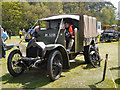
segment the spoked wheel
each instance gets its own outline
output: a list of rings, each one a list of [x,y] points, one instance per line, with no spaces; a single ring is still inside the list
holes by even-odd
[[[48,60],[48,72],[49,76],[52,81],[56,80],[61,76],[62,70],[62,63],[63,61],[62,56],[60,52],[61,51],[55,50],[52,52],[51,53]]]
[[[100,67],[100,60],[99,51],[97,47],[93,45],[90,45],[89,48],[89,59],[92,66],[96,68],[99,67]]]
[[[24,67],[23,69],[24,65],[22,61],[18,61],[20,60],[22,55],[20,51],[21,50],[13,50],[10,54],[8,58],[7,65],[8,70],[11,75],[15,77],[18,76],[24,72]]]

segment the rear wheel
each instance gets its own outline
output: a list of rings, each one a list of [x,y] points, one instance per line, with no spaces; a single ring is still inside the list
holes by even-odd
[[[90,46],[85,46],[84,49],[84,54],[85,62],[88,63],[86,64],[91,63],[92,66],[96,68],[99,67],[100,67],[100,59],[99,52],[98,48],[93,45],[88,45]]]
[[[100,59],[99,52],[98,48],[93,45],[90,45],[89,48],[89,59],[92,66],[96,68],[99,67],[100,67]]]
[[[13,50],[10,54],[8,58],[7,65],[8,70],[11,75],[15,77],[18,76],[24,72],[24,66],[23,68],[24,64],[23,65],[22,61],[18,61],[20,60],[22,55],[20,51],[21,50]]]
[[[62,65],[63,61],[62,56],[60,51],[56,50],[55,50],[51,52],[48,59],[48,72],[49,76],[52,81],[56,80],[61,76],[62,70]]]

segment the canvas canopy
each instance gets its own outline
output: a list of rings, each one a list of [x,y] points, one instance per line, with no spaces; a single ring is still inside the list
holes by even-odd
[[[46,21],[59,19],[69,18],[77,20],[79,20],[79,15],[58,15],[56,16],[52,16],[47,18],[39,19],[41,21]]]
[[[84,15],[80,17],[84,20],[81,20],[81,24],[83,24],[83,27],[81,29],[84,33],[84,37],[87,38],[96,37],[97,35],[97,21],[95,17],[87,16],[88,15]],[[81,25],[80,24],[80,26],[81,26]]]

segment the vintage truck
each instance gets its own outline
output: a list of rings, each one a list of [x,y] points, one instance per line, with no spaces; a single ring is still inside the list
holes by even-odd
[[[98,48],[96,45],[97,41],[97,24],[96,26],[97,21],[95,17],[88,16],[86,15],[73,14],[69,15],[68,14],[64,15],[60,15],[52,16],[46,18],[40,19],[37,20],[36,23],[39,22],[38,23],[43,21],[46,22],[46,29],[42,30],[39,30],[38,35],[37,42],[35,42],[26,47],[22,44],[21,43],[22,41],[17,45],[18,49],[13,50],[9,55],[7,65],[9,73],[13,76],[18,76],[26,70],[30,68],[35,68],[40,67],[43,63],[44,62],[47,68],[48,74],[51,80],[53,80],[53,81],[57,79],[61,76],[62,70],[63,69],[69,69],[70,67],[70,60],[74,59],[77,55],[82,54],[84,55],[86,63],[91,63],[92,66],[96,68],[96,67],[100,67],[101,58],[100,57]],[[72,24],[79,28],[75,28],[74,33],[75,31],[75,41],[73,45],[73,50],[68,52],[66,48],[65,28],[63,28],[64,24],[64,20],[65,22],[66,20],[72,22]]]

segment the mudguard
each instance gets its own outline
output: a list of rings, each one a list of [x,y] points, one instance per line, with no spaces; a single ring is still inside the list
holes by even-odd
[[[48,44],[50,45],[46,45],[46,49],[47,51],[58,50],[61,52],[63,59],[63,68],[65,69],[69,69],[70,67],[69,57],[67,52],[64,46],[60,44]]]
[[[21,52],[23,57],[26,57],[26,46],[22,44],[18,44],[17,46],[20,50],[20,52]]]

